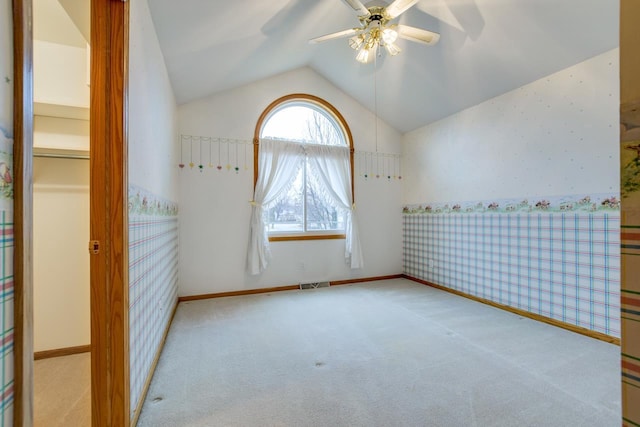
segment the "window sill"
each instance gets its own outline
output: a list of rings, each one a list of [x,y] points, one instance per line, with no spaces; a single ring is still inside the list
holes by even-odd
[[[269,236],[269,241],[272,242],[299,241],[325,240],[346,239],[346,234],[294,234],[292,235],[277,235]]]

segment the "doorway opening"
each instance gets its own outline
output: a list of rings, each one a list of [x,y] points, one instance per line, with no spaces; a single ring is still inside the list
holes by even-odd
[[[90,48],[90,5],[86,2],[63,0],[33,0],[33,76],[34,98],[33,187],[33,288],[34,350],[34,425],[91,425],[90,261],[87,246],[89,239],[89,186]]]

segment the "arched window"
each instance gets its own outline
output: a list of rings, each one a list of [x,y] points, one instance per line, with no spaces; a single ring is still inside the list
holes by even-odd
[[[266,266],[269,241],[293,240],[346,239],[346,256],[352,265],[362,265],[359,242],[355,241],[357,260],[353,259],[354,238],[357,234],[353,219],[353,144],[350,131],[342,115],[326,101],[312,95],[296,94],[280,98],[267,107],[258,120],[254,137],[255,148],[254,195],[252,218],[252,242],[248,257],[250,270],[256,274]]]
[[[328,238],[344,238],[346,212],[335,205],[327,195],[327,191],[320,177],[315,172],[307,158],[298,167],[297,173],[289,185],[266,210],[267,229],[271,241]],[[351,148],[351,141],[346,130],[346,124],[326,102],[320,99],[306,95],[295,95],[282,98],[270,109],[260,124],[258,143],[262,139],[273,139],[308,144],[339,146]]]

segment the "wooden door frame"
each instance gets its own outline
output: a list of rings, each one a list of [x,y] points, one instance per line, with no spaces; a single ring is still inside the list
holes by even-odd
[[[121,0],[91,0],[91,50],[90,175],[90,240],[99,242],[99,252],[91,256],[91,379],[92,427],[128,427],[130,423],[129,370],[127,187],[127,98],[129,4]],[[14,233],[15,333],[14,352],[15,362],[14,427],[28,427],[33,425],[33,237],[32,233],[33,219],[33,63],[32,0],[13,0],[14,70]]]
[[[128,265],[127,154],[128,29],[129,5],[121,0],[91,0],[91,41],[90,184],[90,239],[99,243],[99,251],[90,257],[91,275],[91,315],[92,425],[96,426],[128,427],[130,422],[129,377]]]
[[[32,0],[13,0],[13,37],[14,131],[14,158],[13,162],[14,178],[14,426],[27,427],[33,425],[33,285],[32,274],[33,252],[32,248],[33,212],[32,197],[33,193],[33,60],[32,11]]]

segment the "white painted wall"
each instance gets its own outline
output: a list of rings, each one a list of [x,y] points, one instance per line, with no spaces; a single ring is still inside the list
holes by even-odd
[[[404,135],[404,203],[473,201],[504,198],[604,193],[619,193],[619,50],[615,49],[412,132]]]
[[[253,183],[253,156],[251,153],[247,172],[242,169],[239,174],[207,167],[202,173],[187,168],[180,170],[180,295],[190,295],[296,284],[302,281],[337,280],[359,277],[367,277],[402,273],[401,194],[400,181],[389,182],[382,180],[355,178],[355,196],[365,263],[364,269],[352,270],[344,264],[344,241],[272,242],[272,263],[262,275],[252,276],[246,273],[245,266],[250,208],[248,201],[252,199]],[[182,134],[251,140],[260,114],[275,99],[291,93],[307,93],[321,97],[337,108],[345,118],[353,134],[355,149],[361,151],[376,151],[374,114],[335,87],[309,68],[303,68],[220,94],[182,105],[178,108],[179,130]],[[400,134],[381,121],[378,125],[378,150],[387,153],[401,153]]]
[[[60,105],[85,108],[89,108],[90,90],[88,83],[87,49],[39,40],[34,40],[34,102],[39,103]]]
[[[176,102],[146,0],[131,3],[131,21],[136,23],[130,26],[129,67],[129,130],[128,134],[129,154],[129,182],[147,190],[158,196],[174,201],[178,200],[177,187],[177,168],[178,148],[176,144]]]
[[[33,194],[34,216],[34,350],[40,351],[90,344],[90,321],[89,294],[90,288],[88,243],[89,237],[89,160],[34,158],[34,189]]]

